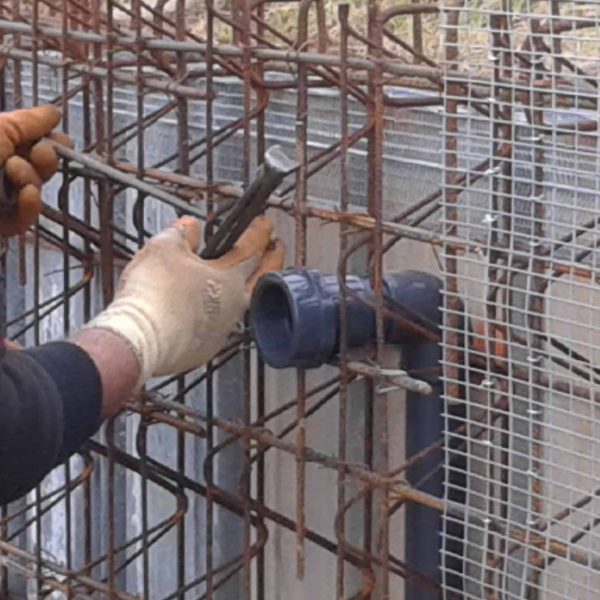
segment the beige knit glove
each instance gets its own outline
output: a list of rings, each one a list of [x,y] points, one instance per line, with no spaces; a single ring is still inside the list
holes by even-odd
[[[217,260],[202,260],[196,254],[200,239],[200,225],[193,217],[182,217],[173,225],[149,240],[126,267],[120,280],[114,301],[85,327],[106,329],[120,336],[128,342],[136,354],[141,370],[140,382],[146,381],[149,377],[176,374],[201,366],[212,358],[224,345],[228,336],[246,311],[253,286],[262,273],[282,268],[284,248],[280,240],[271,245],[272,224],[266,217],[257,217],[242,236],[233,250]]]

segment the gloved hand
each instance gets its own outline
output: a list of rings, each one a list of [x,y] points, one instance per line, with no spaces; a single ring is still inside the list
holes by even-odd
[[[271,242],[273,226],[265,216],[256,218],[229,253],[216,260],[202,260],[195,253],[200,243],[200,225],[194,217],[182,217],[172,226],[150,239],[126,267],[120,280],[114,301],[94,319],[86,325],[86,329],[97,328],[109,330],[125,339],[136,354],[141,369],[140,384],[152,376],[177,374],[205,364],[224,346],[228,336],[248,308],[251,292],[257,280],[263,273],[282,268],[285,249],[281,241]]]
[[[0,179],[0,236],[7,237],[24,233],[35,220],[42,209],[41,186],[57,171],[59,162],[57,154],[49,142],[40,140],[45,137],[49,137],[60,143],[72,147],[72,142],[66,134],[51,132],[61,120],[61,112],[54,105],[44,105],[35,108],[16,110],[11,112],[0,114],[0,166],[3,170],[3,175]]]

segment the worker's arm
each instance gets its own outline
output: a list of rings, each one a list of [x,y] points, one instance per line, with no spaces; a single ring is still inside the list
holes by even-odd
[[[36,485],[45,474],[79,449],[83,442],[95,433],[104,418],[119,411],[132,393],[139,378],[139,368],[135,355],[128,344],[116,334],[101,330],[86,330],[74,336],[72,342],[56,342],[23,351],[8,350],[0,364],[0,504],[16,499]]]
[[[256,219],[231,252],[214,261],[203,261],[195,254],[201,237],[198,221],[185,217],[149,241],[125,269],[112,304],[81,331],[65,342],[48,344],[21,352],[2,349],[0,359],[0,503],[12,500],[31,489],[50,470],[78,449],[82,443],[96,431],[103,419],[119,412],[126,402],[149,377],[179,373],[203,365],[220,349],[247,306],[250,292],[260,273],[281,267],[284,249],[280,244],[270,247],[272,227],[267,218]],[[0,236],[8,237],[24,232],[42,211],[41,186],[58,168],[58,158],[51,144],[42,139],[50,136],[60,143],[71,144],[67,136],[51,133],[60,120],[60,112],[52,105],[0,114],[0,165],[4,167],[7,184],[0,189]]]
[[[261,273],[282,267],[283,245],[271,245],[272,224],[265,218],[256,219],[231,252],[214,261],[203,261],[195,254],[200,238],[199,223],[194,219],[185,217],[149,241],[125,269],[113,303],[67,342],[52,343],[26,351],[8,351],[0,365],[0,503],[15,499],[35,486],[46,473],[78,449],[83,442],[95,432],[104,418],[118,413],[136,390],[150,377],[180,373],[202,365],[218,352],[246,309],[252,288]]]
[[[73,344],[60,342],[25,351],[7,350],[0,364],[0,503],[15,499],[32,488],[42,477],[65,457],[73,453],[89,435],[93,434],[100,422],[101,392],[100,378],[93,360],[80,348]]]

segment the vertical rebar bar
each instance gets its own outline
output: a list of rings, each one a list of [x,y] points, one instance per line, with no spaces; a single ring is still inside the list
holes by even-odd
[[[349,205],[349,187],[348,182],[349,174],[348,155],[349,145],[348,141],[349,131],[348,113],[349,109],[348,94],[348,69],[347,65],[348,49],[348,22],[350,7],[346,2],[338,6],[338,19],[340,26],[340,131],[341,143],[340,166],[340,194],[339,205],[342,212],[348,211]],[[349,381],[348,360],[348,334],[347,295],[342,287],[339,305],[340,333],[339,347],[340,365],[340,380],[338,426],[338,455],[341,460],[346,460],[347,450],[348,390]],[[342,600],[345,596],[345,560],[340,537],[345,538],[346,532],[346,518],[344,513],[341,518],[339,527],[336,581],[336,600]],[[346,504],[346,477],[341,471],[338,475],[337,504],[338,514]],[[345,256],[347,249],[347,228],[343,223],[340,227],[339,248],[340,256]],[[341,283],[346,281],[346,265],[343,260],[337,273]]]
[[[214,79],[213,81],[214,59],[213,50],[215,31],[214,5],[213,0],[206,0],[206,93],[207,97],[205,109],[206,119],[206,179],[208,188],[206,198],[206,214],[211,215],[214,209],[213,196],[211,188],[214,178],[213,147],[213,115]],[[214,473],[213,463],[214,435],[213,428],[209,424],[206,434],[206,456],[210,457],[205,467],[207,481],[206,508],[206,596],[207,600],[213,600],[214,596],[213,558],[214,546],[214,506],[211,487]],[[206,413],[210,423],[214,417],[214,384],[212,363],[208,362],[206,369],[207,373],[206,384]],[[212,226],[208,223],[205,234],[208,240],[212,232]]]
[[[190,143],[188,102],[180,96],[177,100],[177,146],[179,151],[177,165],[178,172],[184,175],[190,175],[190,162],[189,149]],[[185,519],[181,519],[177,526],[177,550],[175,558],[175,568],[177,572],[177,589],[182,589],[185,583],[186,573],[186,534]],[[186,12],[186,0],[177,0],[175,7],[176,39],[182,41],[186,38],[185,16]],[[186,450],[186,439],[184,431],[177,434],[177,466],[179,474],[183,478],[185,474]],[[178,81],[184,81],[187,74],[185,55],[179,51],[176,55],[176,76]],[[178,379],[177,392],[184,403],[184,393],[186,382],[185,376]],[[186,594],[182,591],[179,595],[180,600],[184,600]]]
[[[306,264],[307,222],[304,210],[307,200],[308,138],[308,73],[306,64],[299,64],[297,76],[297,94],[295,122],[296,141],[295,146],[295,156],[299,167],[296,173],[296,181],[294,201],[295,215],[295,232],[294,263],[297,268]],[[297,565],[296,572],[299,579],[304,579],[305,571],[306,484],[306,464],[299,453],[296,463],[296,522],[297,532],[296,547]],[[306,422],[305,418],[306,402],[306,374],[300,368],[297,372],[297,415],[298,425],[296,435],[296,443],[300,454],[306,443]],[[303,49],[308,41],[308,15],[312,0],[302,0],[299,7],[297,40],[295,45],[297,49]]]
[[[252,78],[253,72],[251,52],[253,23],[251,17],[252,8],[250,0],[240,0],[241,8],[239,20],[242,29],[241,38],[241,43],[243,50],[242,58],[243,88],[243,161],[242,172],[244,189],[250,184],[252,165],[252,101],[253,91]],[[243,440],[243,447],[241,493],[244,501],[243,562],[243,584],[244,596],[245,600],[251,600],[252,594],[252,532],[249,500],[252,494],[251,479],[250,446],[249,440]],[[242,418],[245,424],[251,425],[252,420],[252,354],[248,344],[244,344],[241,356],[244,393]],[[249,322],[246,317],[245,328],[249,330]]]
[[[369,157],[368,162],[368,212],[375,219],[370,246],[370,268],[375,307],[375,363],[383,367],[385,359],[385,348],[383,272],[383,157],[384,101],[383,74],[380,64],[383,57],[383,19],[379,4],[374,0],[370,0],[368,7],[368,36],[371,43],[370,53],[376,66],[369,74],[368,87],[370,101],[369,106],[370,121],[372,125],[368,138]],[[383,486],[374,493],[373,540],[372,550],[379,558],[381,566],[375,572],[376,576],[374,593],[376,597],[389,598],[389,497],[387,488]],[[389,469],[388,422],[388,393],[380,390],[377,384],[375,388],[372,437],[373,441],[373,469],[386,473]]]

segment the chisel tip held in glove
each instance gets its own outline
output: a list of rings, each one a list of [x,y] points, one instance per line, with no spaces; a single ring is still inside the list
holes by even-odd
[[[286,156],[279,145],[270,147],[266,152],[264,162],[258,169],[255,177],[241,196],[234,205],[215,234],[210,238],[200,256],[204,259],[213,259],[218,258],[230,250],[255,217],[264,212],[269,198],[286,176],[292,173],[298,168],[299,164]]]

